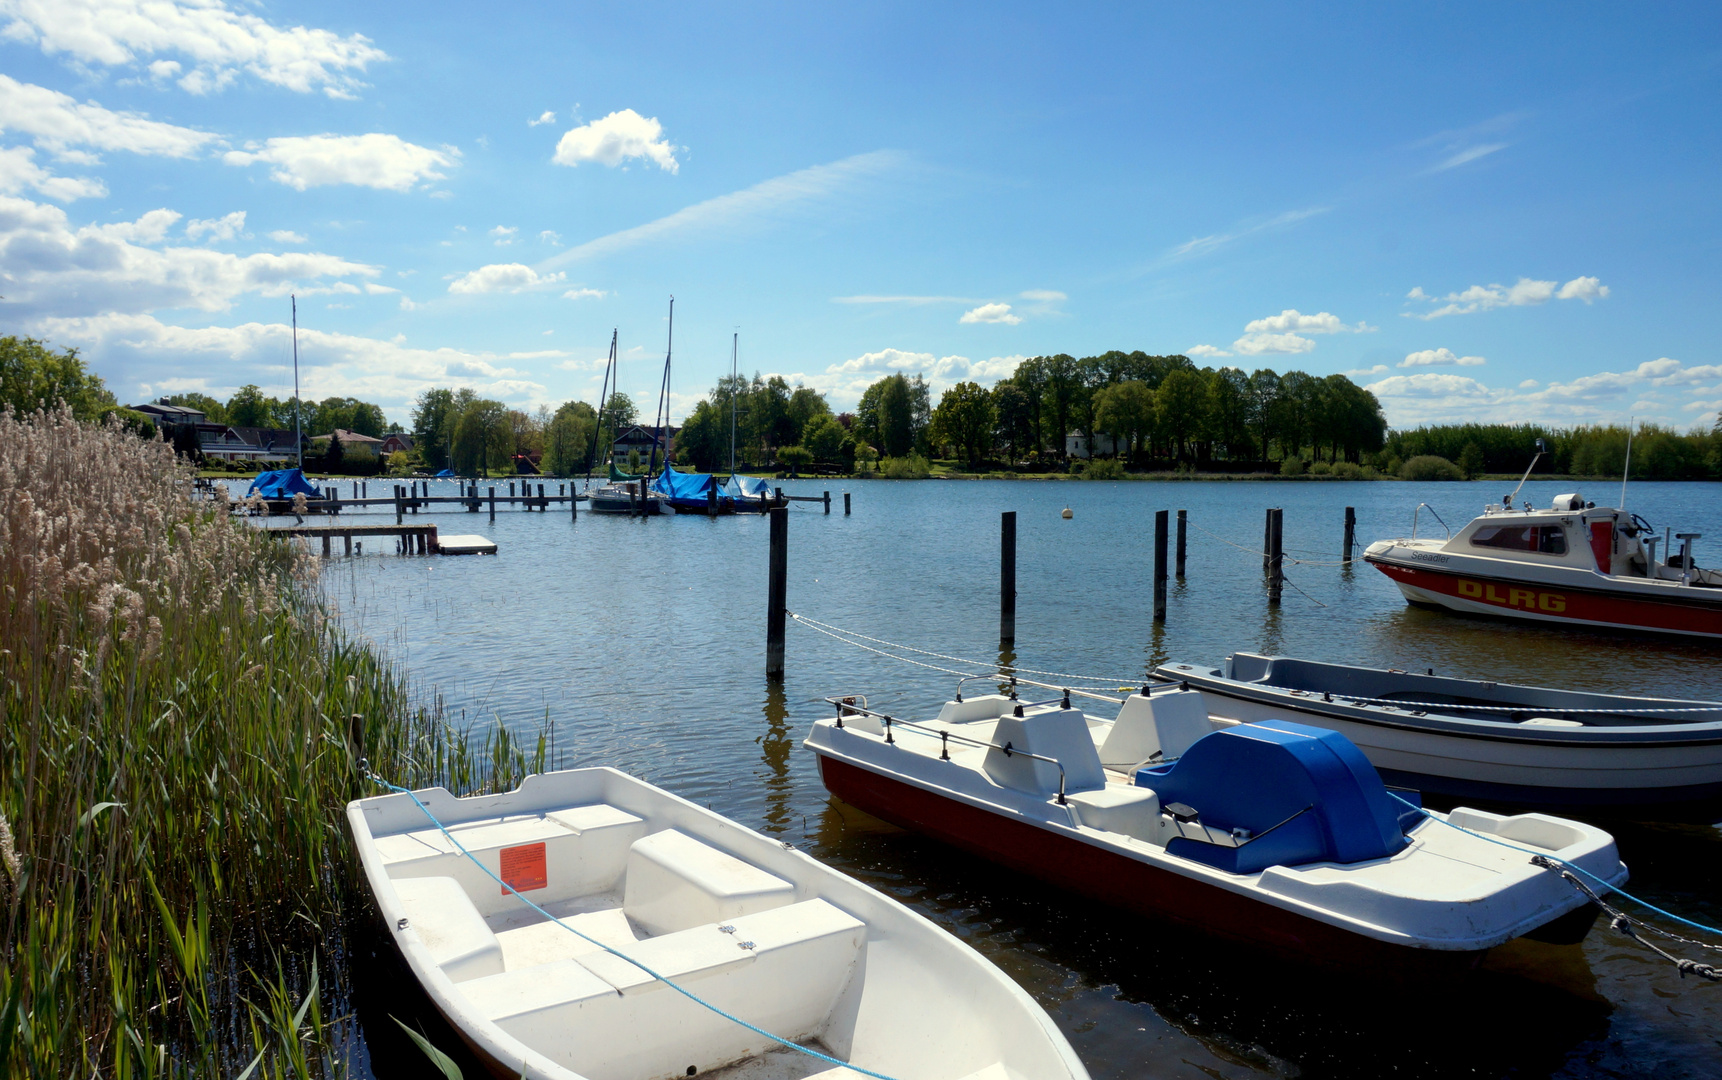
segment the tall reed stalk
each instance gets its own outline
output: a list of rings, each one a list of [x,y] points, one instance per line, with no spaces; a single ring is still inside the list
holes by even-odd
[[[434,709],[415,708],[399,674],[367,647],[347,640],[324,613],[311,557],[230,517],[225,499],[194,500],[190,472],[165,444],[77,421],[64,409],[21,417],[0,411],[0,686],[6,723],[0,756],[0,1077],[345,1077],[355,1033],[345,959],[349,914],[363,905],[341,808],[367,791],[354,766],[360,756],[400,782],[470,789],[542,767],[498,730],[477,755]]]

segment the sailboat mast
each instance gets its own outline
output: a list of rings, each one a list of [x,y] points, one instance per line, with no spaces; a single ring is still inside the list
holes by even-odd
[[[295,385],[294,402],[297,466],[302,472],[303,466],[303,436],[302,431],[296,327],[296,296],[290,294],[292,321],[292,341]]]
[[[737,378],[737,360],[739,333],[737,330],[732,336],[732,380],[730,389],[731,403],[730,474],[733,479],[736,467],[735,452],[736,428],[737,392],[736,384]]]
[[[617,330],[613,328],[612,340],[604,376],[601,383],[600,402],[597,412],[595,428],[588,460],[586,479],[589,488],[593,466],[602,432],[603,419],[608,402],[607,398],[612,372],[616,365],[617,345]]]
[[[673,352],[673,322],[674,300],[673,294],[670,298],[668,338],[664,371],[661,384],[654,436],[648,469],[648,477],[656,474],[656,454],[659,439],[665,442],[666,468],[669,464],[669,452],[667,428],[669,408],[668,393],[671,359]]]

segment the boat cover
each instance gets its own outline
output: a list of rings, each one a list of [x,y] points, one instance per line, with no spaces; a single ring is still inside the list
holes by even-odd
[[[455,471],[446,468],[436,473],[434,478],[443,479],[451,479],[456,477]]]
[[[298,493],[311,497],[321,497],[322,493],[306,481],[301,470],[295,468],[262,472],[253,480],[247,491],[247,495],[255,493],[271,499],[287,499]]]
[[[612,482],[624,482],[635,481],[643,478],[645,474],[632,474],[624,472],[618,469],[612,461],[609,465],[609,477]]]
[[[654,483],[654,489],[672,500],[685,500],[705,502],[707,491],[713,488],[714,478],[711,474],[677,472],[671,466],[666,465],[663,472]]]
[[[1420,815],[1389,795],[1374,767],[1352,742],[1337,732],[1281,720],[1270,720],[1218,730],[1198,740],[1175,763],[1139,770],[1135,783],[1158,793],[1162,808],[1177,802],[1196,811],[1198,824],[1187,824],[1167,845],[1167,852],[1234,873],[1254,873],[1273,865],[1297,865],[1316,862],[1354,863],[1392,856],[1407,844],[1404,832]],[[1236,846],[1205,840],[1211,832],[1240,838]]]
[[[764,478],[738,475],[732,475],[723,487],[722,493],[733,498],[743,498],[757,501],[762,495],[768,497],[772,494],[769,482]]]

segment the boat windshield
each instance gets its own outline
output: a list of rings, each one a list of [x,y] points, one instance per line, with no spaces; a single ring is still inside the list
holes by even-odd
[[[1481,528],[1469,539],[1472,546],[1556,555],[1564,555],[1568,551],[1564,527],[1557,525],[1527,526],[1502,525]]]

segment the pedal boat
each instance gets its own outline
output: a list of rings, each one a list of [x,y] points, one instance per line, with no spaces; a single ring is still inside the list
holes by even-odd
[[[1153,674],[1167,683],[1153,693],[1177,691],[1177,684],[1202,693],[1208,714],[1219,724],[1281,718],[1338,731],[1358,746],[1388,783],[1416,788],[1429,795],[1553,812],[1652,820],[1711,822],[1722,820],[1722,702],[1607,694],[1537,687],[1235,652],[1218,668],[1179,663],[1162,664]]]
[[[1596,506],[1575,493],[1556,496],[1549,508],[1540,510],[1492,504],[1456,534],[1442,540],[1416,537],[1415,520],[1412,537],[1374,542],[1363,557],[1392,580],[1410,604],[1470,614],[1527,620],[1557,626],[1618,629],[1722,638],[1722,571],[1698,568],[1693,560],[1698,533],[1655,536],[1646,521],[1626,511]],[[1681,544],[1678,554],[1667,549],[1675,540]],[[1666,557],[1657,559],[1657,545],[1663,545]]]
[[[1591,826],[1534,813],[1508,817],[1467,808],[1431,815],[1480,835],[1462,832],[1390,795],[1368,760],[1339,734],[1282,720],[1231,726],[1211,721],[1198,691],[1128,696],[1114,720],[1083,714],[1063,698],[1031,703],[993,694],[951,701],[929,722],[907,722],[867,709],[862,699],[833,699],[839,715],[817,721],[807,739],[829,792],[854,807],[1068,890],[1127,910],[1322,967],[1392,979],[1454,976],[1474,966],[1489,949],[1521,936],[1572,943],[1587,934],[1596,912],[1560,875],[1532,864],[1532,852],[1565,860],[1613,884],[1627,878],[1610,834]]]
[[[895,901],[792,848],[614,769],[589,768],[530,776],[515,791],[459,800],[440,787],[414,793],[449,833],[444,835],[406,793],[353,801],[347,814],[369,887],[406,964],[443,1017],[494,1076],[538,1080],[651,1080],[708,1074],[737,1080],[853,1080],[862,1074],[788,1050],[692,1001],[624,958],[583,940],[521,899],[754,1026],[866,1069],[903,1080],[1013,1080],[1020,1077],[1088,1078],[1084,1068],[1050,1018],[1022,989],[973,949]],[[449,835],[478,860],[460,854]]]

